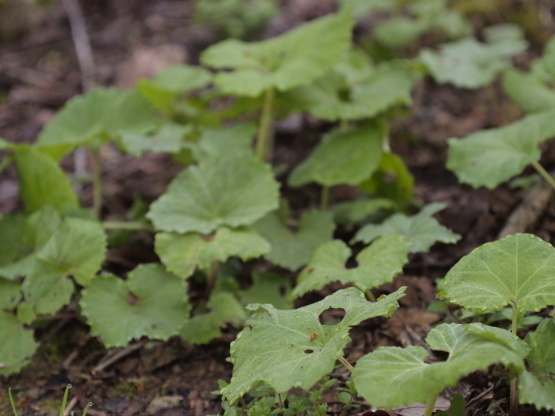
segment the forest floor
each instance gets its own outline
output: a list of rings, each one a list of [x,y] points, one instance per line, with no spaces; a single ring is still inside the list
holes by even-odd
[[[401,155],[415,178],[415,199],[424,203],[444,200],[448,207],[437,215],[441,223],[462,236],[456,245],[435,245],[429,253],[412,255],[403,275],[385,290],[408,284],[410,290],[392,319],[373,319],[354,329],[346,357],[351,362],[380,345],[420,345],[433,324],[448,318],[445,313],[428,312],[427,307],[436,300],[434,280],[443,277],[452,265],[478,245],[496,239],[510,215],[523,201],[526,193],[503,186],[494,190],[474,189],[461,184],[445,167],[448,137],[461,137],[473,131],[503,125],[520,117],[522,113],[504,96],[499,82],[483,90],[472,91],[437,85],[428,79],[416,91],[412,107],[392,127],[394,153]],[[139,342],[126,349],[107,350],[90,334],[87,326],[72,315],[60,315],[55,321],[46,321],[36,336],[41,345],[32,363],[19,374],[0,379],[0,416],[10,415],[5,389],[12,386],[22,415],[57,415],[64,387],[71,383],[74,409],[78,415],[87,402],[95,403],[87,413],[92,416],[113,415],[204,416],[221,412],[217,380],[230,380],[229,346],[239,329],[227,328],[222,337],[202,346],[190,346],[175,338],[167,342]],[[197,63],[200,52],[219,38],[212,30],[192,23],[192,1],[150,0],[82,2],[94,54],[96,81],[99,85],[128,87],[141,77],[151,76],[164,66],[180,62]],[[82,91],[81,76],[68,21],[62,2],[36,12],[31,33],[24,38],[0,45],[0,135],[8,140],[32,143],[42,127],[68,99]],[[150,202],[161,194],[178,169],[168,158],[152,154],[136,160],[114,153],[104,159],[103,175],[106,186],[105,217],[123,217],[136,195]],[[274,162],[294,165],[304,158],[326,126],[306,118],[292,128],[278,127]],[[336,3],[330,0],[283,0],[280,15],[270,22],[266,35],[279,33],[302,22],[333,11]],[[466,396],[469,414],[501,414],[496,406],[486,412],[489,405],[506,396],[507,385],[494,385],[486,376],[474,375],[461,382],[458,388]],[[153,254],[151,235],[139,233],[127,245],[109,250],[107,268],[127,271],[139,263],[157,260]],[[0,213],[5,214],[20,209],[16,172],[7,168],[0,177]],[[550,203],[538,220],[520,231],[533,233],[553,243],[555,236],[555,205]],[[555,26],[552,20],[528,35],[532,48],[516,63],[523,66],[538,55],[547,36],[555,34]],[[497,15],[478,18],[476,26],[504,22],[511,13],[500,10]],[[349,187],[337,187],[331,195],[332,203],[352,197]],[[331,414],[344,414],[333,392],[326,396]],[[549,169],[555,168],[555,147],[544,152],[543,164]],[[347,413],[363,415],[376,414],[361,400],[362,406]],[[317,189],[308,187],[304,198],[317,205]],[[84,186],[81,197],[85,204],[91,203],[91,190]],[[398,410],[399,415],[422,415],[422,409]],[[537,0],[536,5],[554,12],[549,1]],[[541,414],[523,406],[521,414]],[[113,355],[123,350],[125,354],[119,359]],[[365,34],[363,26],[356,34]],[[350,230],[339,230],[347,236]]]

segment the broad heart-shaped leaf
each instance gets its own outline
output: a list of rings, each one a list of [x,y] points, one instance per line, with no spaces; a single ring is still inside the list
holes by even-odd
[[[288,180],[289,184],[294,187],[300,187],[313,181],[325,186],[331,186],[341,184],[348,184],[355,185],[361,182],[373,173],[378,167],[382,154],[382,141],[385,134],[385,127],[383,123],[373,123],[361,128],[344,132],[337,130],[325,136],[321,144],[312,152],[310,156],[293,171]]]
[[[428,355],[427,351],[419,346],[411,346],[405,349],[397,347],[382,347],[358,360],[352,375],[353,380],[359,394],[369,401],[372,407],[387,407],[403,406],[418,402],[424,403],[449,386],[455,386],[461,377],[477,370],[485,370],[492,364],[501,363],[509,367],[515,372],[521,371],[524,367],[523,357],[520,353],[501,343],[485,339],[466,331],[464,325],[452,324],[441,324],[432,330],[426,340],[431,349],[449,352],[448,361],[429,364],[423,362]]]
[[[337,292],[314,304],[294,310],[277,310],[271,305],[252,304],[247,308],[254,313],[247,321],[244,328],[231,345],[231,358],[234,365],[233,375],[230,384],[220,391],[224,398],[234,403],[258,382],[268,383],[277,393],[285,392],[294,387],[299,387],[307,390],[333,369],[334,365],[350,338],[348,333],[351,327],[367,319],[378,316],[390,316],[398,307],[398,299],[404,295],[405,287],[396,292],[373,303],[366,300],[363,293],[355,288],[348,288]],[[323,325],[318,317],[326,310],[331,308],[339,308],[345,310],[345,316],[341,322],[334,325]]]
[[[293,293],[293,297],[298,297],[311,290],[317,290],[336,280],[343,283],[350,283],[364,291],[374,288],[391,281],[402,271],[402,267],[408,262],[407,256],[409,244],[407,239],[399,235],[395,234],[378,239],[370,246],[361,251],[356,258],[358,264],[357,268],[347,269],[345,263],[351,255],[350,249],[341,241],[337,240],[324,244],[315,251],[308,265],[301,273]]]
[[[206,306],[209,310],[208,313],[195,315],[185,323],[180,333],[181,337],[188,342],[194,344],[205,344],[221,335],[221,328],[229,323],[236,325],[240,324],[247,318],[247,314],[244,308],[233,294],[226,292],[218,292],[212,294]]]
[[[18,321],[14,315],[0,310],[0,338],[2,341],[0,344],[0,375],[9,375],[18,372],[24,366],[29,363],[29,359],[34,353],[38,346],[33,337],[33,331],[24,329],[23,325]]]
[[[503,82],[503,87],[508,96],[521,107],[525,112],[540,112],[549,110],[555,108],[555,91],[551,88],[534,74],[530,73],[525,73],[512,69],[505,71]]]
[[[376,212],[393,210],[397,207],[394,202],[388,199],[378,198],[372,199],[362,199],[336,204],[333,209],[334,221],[339,224],[360,223],[372,215],[378,213]]]
[[[93,144],[102,133],[113,137],[125,133],[143,134],[152,129],[156,126],[156,116],[150,104],[137,89],[122,91],[114,89],[96,89],[84,95],[69,100],[64,107],[47,125],[40,134],[36,144],[57,159],[79,146]]]
[[[306,85],[329,70],[343,55],[351,45],[352,18],[347,10],[337,14],[324,17],[313,21],[280,36],[266,41],[251,44],[236,40],[226,40],[208,48],[201,56],[201,60],[204,65],[220,69],[233,68],[234,72],[221,72],[216,75],[214,81],[225,93],[252,96],[257,96],[269,89],[284,91],[302,85]]]
[[[201,160],[198,166],[189,167],[177,176],[169,186],[165,194],[152,204],[147,217],[152,220],[157,230],[184,233],[193,231],[201,233],[210,233],[222,225],[234,227],[251,224],[278,206],[278,184],[274,179],[270,167],[252,156],[240,152],[236,154],[219,155]]]
[[[369,224],[361,228],[355,236],[353,241],[361,241],[365,243],[369,243],[378,237],[398,233],[403,235],[409,239],[411,252],[427,252],[435,242],[454,243],[460,239],[459,235],[454,233],[437,222],[438,221],[431,216],[446,207],[444,203],[431,203],[423,208],[418,214],[412,216],[408,216],[401,214],[395,214],[380,224]]]
[[[539,160],[540,152],[537,146],[541,142],[555,136],[555,125],[553,121],[555,110],[551,110],[546,112],[530,115],[508,126],[473,133],[462,139],[449,138],[449,147],[447,167],[456,174],[459,180],[475,187],[484,186],[492,189],[501,183],[520,173],[529,163]]]
[[[515,234],[494,242],[483,244],[461,259],[446,275],[443,288],[439,296],[470,309],[489,310],[496,310],[510,304],[522,312],[537,311],[546,306],[555,304],[555,248],[550,244],[531,234]]]
[[[174,233],[157,233],[155,246],[156,252],[169,271],[182,278],[190,277],[196,268],[209,269],[213,262],[225,262],[229,257],[236,256],[244,260],[258,257],[270,251],[270,244],[261,236],[249,229],[230,229],[226,227],[217,228],[215,235],[203,236],[197,233],[180,234]]]
[[[293,232],[288,228],[287,223],[288,210],[285,210],[285,217],[278,211],[274,211],[268,214],[254,225],[255,229],[265,238],[269,241],[271,248],[270,253],[265,255],[266,259],[275,264],[293,271],[298,269],[307,263],[311,255],[316,248],[327,241],[331,240],[335,226],[332,213],[313,210],[302,215],[297,231]]]
[[[420,57],[429,70],[436,81],[440,83],[451,83],[458,87],[474,89],[479,88],[493,82],[498,73],[509,65],[507,58],[525,50],[527,45],[522,38],[522,33],[512,26],[511,25],[490,28],[486,35],[491,40],[486,44],[481,43],[472,38],[468,38],[449,44],[441,45],[439,53],[428,50],[421,51]],[[503,32],[508,36],[503,36],[495,32]]]
[[[257,131],[257,127],[254,123],[246,122],[222,129],[208,128],[201,129],[201,135],[197,143],[192,149],[194,155],[197,160],[205,158],[215,157],[223,154],[238,153],[236,152],[252,153],[252,141]]]
[[[185,282],[164,270],[163,266],[156,264],[146,264],[138,267],[130,272],[126,281],[109,274],[104,274],[97,277],[89,287],[83,290],[80,302],[83,314],[91,327],[91,334],[101,336],[104,344],[107,348],[127,345],[133,338],[138,339],[143,336],[147,336],[151,338],[165,340],[171,336],[177,335],[188,317],[189,311],[189,305],[187,301]]]
[[[538,409],[555,410],[555,321],[552,319],[545,319],[538,327],[535,332],[528,334],[525,340],[532,350],[526,358],[530,371],[523,371],[519,377],[519,402],[533,405]]]
[[[65,212],[79,208],[78,200],[76,195],[72,188],[68,178],[56,162],[46,155],[33,148],[26,148],[15,153],[15,161],[20,187],[20,195],[28,212],[34,212],[47,205],[55,207],[60,212]]]

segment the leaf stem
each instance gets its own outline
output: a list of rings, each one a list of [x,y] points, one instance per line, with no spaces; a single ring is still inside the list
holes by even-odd
[[[18,415],[13,398],[12,394],[11,387],[9,387],[8,392],[9,400],[13,410],[14,416],[18,416]]]
[[[328,186],[323,186],[321,194],[321,200],[320,207],[322,211],[327,211],[328,209],[329,193],[330,187]]]
[[[376,298],[373,293],[370,289],[369,289],[365,291],[365,294],[368,300],[370,300],[372,302],[376,302]]]
[[[82,416],[86,416],[86,415],[88,411],[93,405],[92,401],[91,403],[90,401],[85,407],[84,411],[82,415]]]
[[[101,223],[104,230],[137,230],[153,231],[153,227],[145,222],[137,221],[105,221]]]
[[[354,371],[354,367],[342,356],[339,356],[338,359],[351,373]]]
[[[93,167],[93,211],[96,218],[100,219],[101,215],[102,203],[102,191],[101,168],[100,153],[100,149],[96,149],[92,151]]]
[[[536,161],[532,161],[531,163],[532,165],[541,176],[555,189],[555,180],[543,167],[540,163]]]
[[[259,126],[256,149],[256,154],[259,159],[265,162],[267,157],[270,138],[270,133],[273,116],[273,112],[274,92],[273,88],[270,88],[265,91],[261,117]]]
[[[423,416],[432,416],[433,411],[437,400],[438,394],[437,394],[433,396],[428,400],[425,412]]]

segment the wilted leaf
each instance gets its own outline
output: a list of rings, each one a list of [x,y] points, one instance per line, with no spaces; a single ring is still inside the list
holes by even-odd
[[[223,397],[234,403],[258,382],[267,383],[279,393],[285,392],[294,387],[299,387],[307,390],[333,369],[335,363],[350,339],[348,334],[351,327],[366,319],[377,316],[390,316],[398,307],[397,300],[405,294],[403,288],[375,303],[366,301],[362,292],[354,287],[337,292],[314,304],[294,310],[277,310],[271,305],[252,304],[247,308],[253,311],[253,316],[247,320],[245,327],[231,346],[231,355],[234,366],[233,376],[230,384],[221,390]],[[345,310],[345,316],[341,322],[334,325],[323,325],[319,318],[320,314],[331,307]]]

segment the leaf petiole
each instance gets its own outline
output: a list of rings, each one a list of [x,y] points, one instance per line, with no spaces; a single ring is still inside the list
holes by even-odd
[[[265,161],[268,155],[268,148],[271,141],[271,133],[270,133],[273,116],[273,112],[274,92],[273,88],[270,88],[265,91],[261,117],[260,122],[257,140],[256,150],[256,154],[259,160]]]
[[[428,400],[425,412],[423,416],[432,416],[433,411],[437,400],[438,394],[437,394],[433,396]]]
[[[548,182],[550,186],[552,186],[555,190],[555,180],[543,167],[540,163],[536,161],[532,161],[531,164],[542,177],[544,179]]]
[[[13,398],[11,390],[12,390],[11,387],[8,390],[8,394],[10,403],[14,414],[14,416],[18,416],[18,415]]]
[[[352,373],[354,370],[354,368],[341,354],[338,358],[338,360]]]

